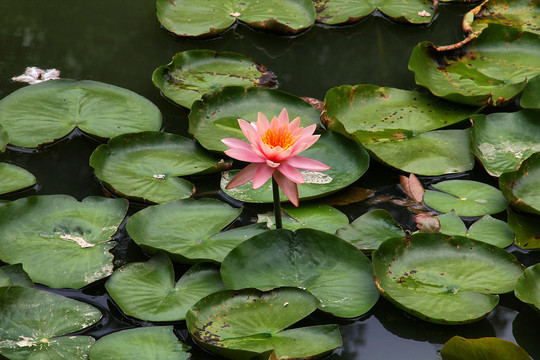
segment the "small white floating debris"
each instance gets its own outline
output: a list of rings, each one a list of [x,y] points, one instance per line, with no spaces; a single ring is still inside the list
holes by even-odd
[[[159,179],[165,179],[166,175],[164,174],[156,174],[152,176],[154,177],[152,178]]]
[[[30,84],[36,84],[44,81],[60,79],[60,71],[57,69],[51,69],[43,70],[37,67],[27,67],[25,73],[19,76],[12,78],[12,81],[19,82],[24,82]]]
[[[420,11],[422,12],[418,12],[418,15],[424,17],[431,17],[431,14],[427,12],[424,10]]]
[[[232,12],[234,13],[230,13],[230,16],[237,18],[237,17],[241,16],[241,13],[237,12]]]
[[[289,304],[289,302],[286,302],[282,305],[285,307],[287,307]]]

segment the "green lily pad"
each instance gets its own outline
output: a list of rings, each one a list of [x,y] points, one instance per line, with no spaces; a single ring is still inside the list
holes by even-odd
[[[173,265],[165,254],[158,254],[148,261],[143,263],[139,262],[127,264],[114,272],[105,285],[107,290],[111,297],[127,315],[148,321],[175,321],[184,320],[186,312],[201,298],[214,292],[225,288],[220,276],[219,269],[214,265],[206,263],[200,263],[195,265],[184,274],[176,284]]]
[[[460,324],[476,321],[487,315],[498,303],[498,294],[512,291],[516,278],[522,273],[523,268],[513,255],[495,246],[458,236],[449,236],[438,233],[418,233],[412,235],[410,239],[391,238],[379,246],[372,256],[376,284],[382,294],[399,307],[420,318],[431,322],[447,324]]]
[[[526,108],[536,109],[540,109],[540,76],[536,76],[528,81],[523,92],[520,102],[521,107]]]
[[[305,199],[319,197],[339,190],[348,186],[360,178],[365,172],[369,165],[369,156],[361,145],[334,132],[323,132],[320,137],[314,145],[299,155],[318,160],[330,167],[330,169],[322,172],[300,170],[304,177],[304,184],[298,185],[299,199]],[[259,203],[273,203],[273,197],[271,181],[269,181],[261,187],[254,190],[251,182],[232,189],[225,189],[226,185],[238,171],[228,171],[222,173],[221,190],[231,197],[241,201]],[[280,193],[281,202],[287,200],[284,194]]]
[[[420,92],[403,90],[372,85],[343,85],[331,89],[326,93],[325,102],[325,110],[323,114],[323,121],[329,130],[341,132],[345,135],[353,135],[360,143],[402,139],[409,133],[416,134],[445,127],[467,118],[476,111]]]
[[[508,224],[514,233],[515,235],[515,242],[518,247],[525,249],[540,249],[540,228],[538,225],[540,220],[538,215],[519,213],[514,212],[510,207],[507,208]]]
[[[88,350],[95,340],[89,336],[62,336],[67,334],[81,330],[97,322],[101,317],[100,311],[90,305],[52,293],[24,287],[13,286],[2,289],[0,293],[0,354],[12,360],[26,360],[30,359],[53,360],[61,359],[72,360],[86,359]]]
[[[301,119],[300,126],[306,127],[312,124],[320,124],[320,112],[299,97],[277,90],[254,87],[246,88],[239,86],[228,86],[203,95],[200,101],[193,103],[189,117],[189,131],[202,146],[211,151],[224,151],[229,148],[220,140],[229,137],[241,139],[246,139],[238,123],[239,118],[252,122],[257,121],[258,111],[263,113],[270,119],[279,115],[283,108],[287,109],[290,121],[297,117]]]
[[[349,23],[357,21],[378,10],[394,21],[418,24],[427,24],[431,22],[435,14],[432,8],[433,3],[429,0],[408,0],[402,1],[378,0],[313,0],[315,6],[317,10],[317,21],[322,23],[331,25]]]
[[[165,250],[173,260],[184,262],[198,262],[206,260],[221,262],[230,250],[240,243],[255,235],[265,231],[265,224],[256,224],[237,228],[219,233],[220,231],[240,215],[241,209],[234,208],[217,200],[211,199],[186,199],[149,207],[138,212],[129,218],[126,225],[127,231],[135,242],[151,252],[158,250]]]
[[[503,248],[512,244],[514,240],[514,234],[506,222],[494,218],[488,215],[486,215],[472,224],[468,230],[463,222],[457,214],[453,211],[449,213],[437,216],[440,222],[440,232],[447,235],[454,235],[465,236],[471,239],[481,241]]]
[[[315,19],[315,10],[311,0],[267,0],[263,1],[253,0],[247,0],[241,1],[233,0],[157,0],[157,17],[161,24],[168,30],[180,36],[211,36],[221,33],[238,20],[244,22],[257,29],[267,30],[287,34],[294,34],[312,25]]]
[[[110,199],[98,197],[89,197],[80,202],[68,195],[45,195],[19,199],[0,207],[0,248],[1,260],[9,264],[21,263],[33,281],[55,288],[79,288],[111,274],[113,270],[113,255],[108,251],[115,245],[111,241],[111,236],[115,234],[127,211],[128,203],[126,199]]]
[[[447,180],[432,185],[437,191],[431,190],[427,190],[424,195],[424,203],[435,210],[443,213],[447,213],[454,210],[458,216],[472,217],[498,213],[504,210],[508,204],[501,191],[487,184],[468,180]]]
[[[476,32],[481,31],[491,24],[499,24],[515,28],[521,31],[534,33],[540,36],[540,3],[534,0],[490,0],[483,4],[481,9],[476,15],[472,24],[472,29]]]
[[[519,30],[495,24],[491,24],[474,40],[465,47],[456,52],[452,51],[441,53],[433,52],[433,45],[427,42],[422,42],[414,48],[409,63],[409,69],[415,73],[416,83],[426,87],[435,95],[455,102],[477,106],[490,105],[496,106],[505,104],[521,92],[525,86],[526,80],[540,73],[540,39],[537,34],[519,32]]]
[[[540,151],[525,159],[516,171],[502,174],[499,178],[499,186],[505,197],[511,202],[512,206],[522,211],[534,214],[540,215]]]
[[[54,80],[21,88],[0,100],[0,123],[5,129],[9,135],[10,143],[16,146],[31,148],[45,143],[49,143],[66,135],[77,127],[87,133],[103,138],[108,138],[127,133],[160,129],[162,120],[160,110],[147,99],[131,91],[111,85],[92,81]]]
[[[168,65],[161,66],[154,71],[152,78],[154,85],[162,91],[165,96],[178,104],[190,109],[193,102],[200,99],[203,94],[219,87],[230,85],[247,86],[258,86],[268,88],[277,87],[277,81],[274,74],[265,67],[252,59],[240,54],[229,52],[218,53],[211,50],[190,50],[176,54]]]
[[[0,125],[0,153],[5,151],[6,147],[9,142],[9,137],[5,129]]]
[[[501,360],[529,360],[531,359],[524,349],[517,345],[509,341],[493,337],[487,337],[475,339],[468,339],[458,336],[454,336],[448,341],[443,346],[440,353],[443,360],[490,360],[494,359]]]
[[[194,193],[195,189],[192,183],[180,177],[204,172],[219,171],[225,164],[217,160],[192,140],[181,136],[162,132],[143,132],[139,133],[127,134],[113,138],[106,144],[100,145],[92,154],[90,158],[90,165],[94,168],[96,176],[111,187],[120,195],[155,203],[162,203],[189,197]]]
[[[0,278],[4,280],[0,280],[0,286],[7,286],[11,285],[22,286],[30,288],[34,288],[34,284],[32,280],[24,270],[21,264],[15,264],[11,265],[7,265],[0,267]]]
[[[152,327],[135,328],[116,332],[108,335],[100,339],[90,348],[89,355],[90,360],[187,360],[191,357],[187,351],[190,347],[178,341],[173,332],[173,326],[154,326]]]
[[[15,165],[10,164],[1,162],[0,165],[0,179],[3,179],[0,183],[0,194],[4,194],[15,191],[20,190],[32,186],[36,183],[36,179],[31,173],[24,169]]]
[[[473,125],[471,130],[472,148],[473,153],[482,163],[490,175],[495,176],[499,176],[505,172],[514,171],[521,161],[527,158],[534,153],[540,151],[540,144],[538,140],[540,137],[540,123],[537,121],[540,116],[540,112],[532,110],[522,110],[514,113],[495,113],[488,115],[477,115],[473,116]]]
[[[293,233],[288,230],[272,230],[256,236],[240,244],[227,255],[222,264],[221,275],[227,287],[232,289],[255,288],[263,291],[286,286],[301,288],[309,292],[319,300],[318,308],[335,316],[350,318],[359,316],[370,310],[378,300],[379,295],[373,283],[373,275],[371,263],[361,251],[345,241],[327,233],[311,229],[300,229]]]
[[[330,206],[322,204],[308,204],[300,207],[288,206],[282,208],[283,212],[287,215],[282,217],[282,224],[283,228],[293,231],[303,228],[310,228],[334,234],[336,230],[349,223],[348,217],[340,211]],[[266,222],[269,228],[275,229],[274,218],[273,212],[271,215],[263,214],[258,215],[258,222]]]
[[[369,142],[364,143],[365,148],[375,155],[375,158],[385,164],[405,172],[430,176],[464,172],[472,169],[474,165],[474,158],[469,149],[470,145],[469,132],[468,128],[463,130],[437,130],[418,134],[413,136],[405,135],[401,139],[397,138],[391,141]]]
[[[259,354],[274,350],[277,358],[289,359],[312,358],[331,351],[343,344],[337,325],[324,325],[290,329],[284,330],[313,312],[317,308],[318,302],[311,294],[296,288],[282,288],[269,292],[261,292],[251,289],[236,291],[223,291],[212,294],[202,299],[187,313],[186,320],[188,330],[193,338],[206,349],[221,356],[237,360],[248,360]]]
[[[515,294],[517,298],[526,303],[532,304],[534,306],[540,311],[540,263],[539,263],[526,269],[525,270],[516,281],[515,286]]]
[[[395,220],[390,213],[382,209],[376,209],[362,215],[349,224],[343,227],[336,232],[337,236],[352,244],[359,249],[370,251],[377,249],[384,240],[395,237],[404,237],[407,235]]]

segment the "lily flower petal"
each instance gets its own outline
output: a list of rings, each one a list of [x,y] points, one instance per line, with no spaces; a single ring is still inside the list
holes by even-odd
[[[246,162],[258,163],[265,162],[265,159],[261,158],[254,153],[250,148],[249,150],[238,148],[231,148],[233,149],[226,150],[224,153],[230,157],[234,159]]]
[[[299,200],[298,189],[297,184],[291,181],[286,177],[279,172],[275,172],[273,176],[276,181],[278,185],[285,195],[291,202],[294,206],[299,207]]]
[[[265,165],[259,165],[256,170],[254,175],[253,182],[253,189],[256,189],[260,187],[265,184],[272,175],[274,173],[275,169]]]
[[[251,145],[248,143],[244,141],[234,138],[225,138],[220,140],[226,145],[231,148],[239,148],[249,150],[251,149]]]
[[[293,167],[302,169],[306,170],[317,171],[322,171],[330,169],[330,167],[323,163],[319,161],[310,158],[304,157],[296,156],[286,160],[282,165],[285,163]]]
[[[259,165],[260,164],[255,163],[254,164],[250,164],[247,166],[231,179],[231,181],[227,184],[226,189],[230,189],[233,188],[240,186],[248,182],[253,179],[256,170]]]
[[[276,169],[280,172],[290,180],[298,184],[303,184],[304,182],[304,178],[301,172],[296,168],[290,165],[286,162],[282,162],[278,168]]]

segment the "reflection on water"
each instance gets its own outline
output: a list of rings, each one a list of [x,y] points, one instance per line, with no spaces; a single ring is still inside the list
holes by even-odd
[[[234,26],[218,37],[200,40],[178,38],[161,29],[155,16],[154,1],[110,0],[77,1],[53,0],[0,0],[0,99],[24,85],[12,83],[10,78],[24,72],[27,66],[61,69],[63,78],[88,79],[105,82],[130,89],[151,100],[161,109],[164,119],[163,131],[186,135],[188,110],[175,105],[162,97],[150,80],[154,69],[169,62],[175,53],[190,49],[207,49],[238,52],[253,58],[276,73],[282,90],[298,95],[322,99],[329,88],[344,84],[368,83],[405,89],[416,88],[413,74],[406,68],[412,48],[420,41],[429,40],[439,44],[448,44],[462,39],[461,18],[468,6],[443,4],[433,25],[419,26],[392,23],[381,16],[371,16],[354,25],[339,27],[316,26],[294,37],[280,36],[253,30],[242,24]],[[367,315],[357,320],[342,320],[324,317],[324,322],[341,322],[344,345],[328,358],[345,360],[436,359],[443,343],[456,334],[469,338],[495,336],[515,342],[522,346],[535,358],[540,358],[537,342],[539,327],[538,315],[511,295],[505,295],[496,310],[481,322],[462,326],[444,326],[427,323],[410,316],[382,299]],[[11,149],[0,155],[0,161],[12,162],[31,171],[38,179],[37,187],[1,198],[9,200],[36,194],[67,193],[81,199],[90,195],[105,195],[88,162],[88,158],[100,141],[75,132],[59,142],[36,152]],[[142,325],[140,321],[124,316],[109,299],[101,282],[81,291],[57,290],[61,294],[92,303],[104,312],[104,320],[84,333],[99,337],[116,330]],[[399,192],[397,173],[372,163],[367,177],[360,179],[356,186],[394,195]],[[370,204],[366,201],[339,208],[353,219],[374,208],[387,208],[401,224],[413,229],[413,214],[388,203]],[[136,245],[121,233],[115,256],[117,261],[142,260],[144,256]],[[219,359],[208,354],[190,340],[183,322],[175,323],[176,334],[193,347],[193,360]],[[206,183],[196,184],[204,192],[217,192],[219,177],[209,177]],[[473,173],[485,176],[482,169],[474,169]],[[252,206],[255,211],[265,206]]]

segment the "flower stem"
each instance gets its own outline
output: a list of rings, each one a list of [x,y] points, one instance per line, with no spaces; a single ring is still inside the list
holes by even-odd
[[[282,223],[281,208],[279,192],[279,187],[276,181],[272,175],[272,188],[273,192],[274,208],[275,221],[276,229],[282,229]]]

